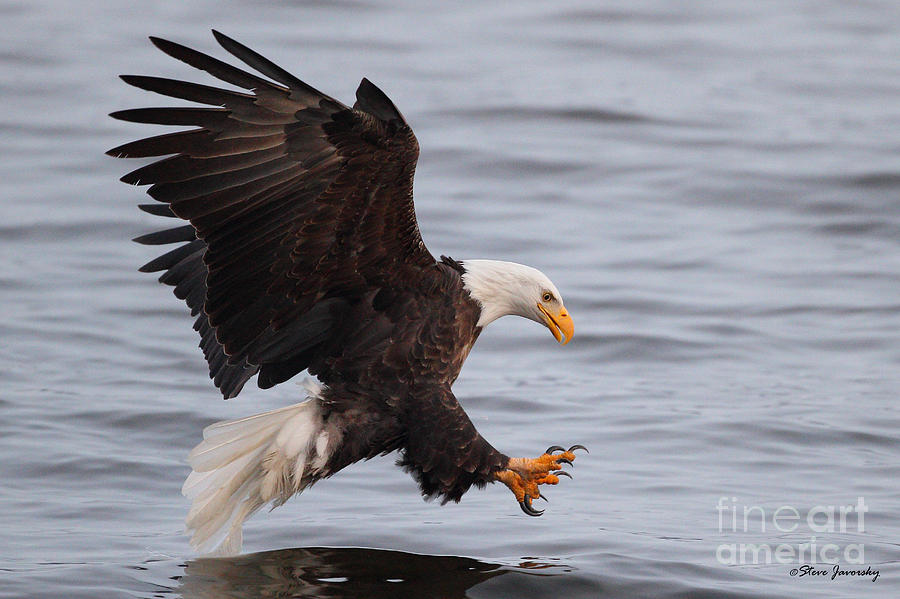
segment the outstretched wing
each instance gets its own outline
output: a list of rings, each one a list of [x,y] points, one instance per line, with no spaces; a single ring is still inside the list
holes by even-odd
[[[270,365],[277,374],[264,379],[268,387],[304,369],[304,356],[325,340],[342,304],[362,295],[367,289],[403,282],[436,262],[422,242],[415,216],[411,189],[419,146],[408,124],[390,100],[365,78],[361,83],[352,109],[316,90],[243,45],[215,31],[215,38],[227,51],[269,79],[245,71],[187,47],[157,38],[150,39],[163,52],[248,92],[242,92],[157,77],[121,76],[127,83],[146,90],[211,106],[183,108],[145,108],[112,113],[113,118],[140,123],[195,126],[188,130],[135,141],[110,150],[108,154],[120,157],[169,156],[121,177],[126,184],[151,185],[147,193],[161,204],[141,205],[146,212],[188,220],[190,224],[140,237],[136,241],[148,244],[184,244],[143,266],[143,271],[165,271],[160,280],[175,286],[175,294],[191,306],[212,377],[227,398],[236,395],[251,376]]]

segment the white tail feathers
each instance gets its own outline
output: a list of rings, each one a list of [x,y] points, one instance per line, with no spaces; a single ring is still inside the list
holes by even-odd
[[[191,451],[188,459],[193,470],[183,485],[182,493],[192,501],[186,521],[187,530],[192,533],[191,545],[203,554],[228,555],[239,553],[242,545],[242,527],[245,520],[269,501],[275,508],[323,475],[328,456],[337,443],[336,431],[326,431],[322,420],[318,398],[322,387],[307,385],[310,399],[301,403],[241,419],[216,423],[203,430],[204,440]]]

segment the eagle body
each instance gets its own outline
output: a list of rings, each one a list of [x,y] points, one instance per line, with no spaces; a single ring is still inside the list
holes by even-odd
[[[494,449],[478,433],[450,390],[481,330],[477,324],[482,310],[464,286],[460,264],[446,259],[425,272],[429,284],[410,288],[382,289],[370,293],[343,318],[327,349],[307,367],[325,386],[318,398],[322,405],[324,422],[338,425],[345,443],[329,457],[327,470],[329,474],[357,461],[400,449],[400,463],[417,478],[425,496],[458,501],[472,484],[486,484],[495,470],[504,466],[509,458]],[[454,449],[434,445],[434,439],[444,438]]]
[[[226,399],[237,396],[251,377],[266,389],[306,371],[313,377],[303,402],[261,414],[209,426],[189,457],[192,470],[182,490],[192,503],[186,522],[198,550],[223,554],[240,551],[243,521],[266,504],[280,505],[310,485],[357,461],[398,450],[400,465],[415,477],[424,496],[458,501],[470,487],[498,481],[510,487],[526,514],[535,515],[530,499],[540,497],[537,485],[559,482],[553,470],[574,459],[572,449],[552,448],[536,460],[507,457],[480,436],[450,390],[482,329],[498,317],[514,313],[545,325],[561,344],[570,340],[574,328],[555,285],[540,271],[507,261],[435,259],[421,240],[413,203],[413,179],[419,148],[410,126],[384,93],[364,78],[351,108],[322,93],[238,42],[214,31],[218,43],[260,74],[252,73],[174,42],[150,38],[162,51],[243,91],[148,76],[121,76],[129,84],[159,94],[200,103],[207,107],[134,109],[112,113],[112,117],[133,122],[193,127],[124,144],[107,152],[121,158],[163,157],[121,177],[125,183],[150,186],[146,192],[158,203],[139,206],[147,213],[188,222],[135,239],[149,245],[180,244],[140,268],[159,276],[190,309],[212,380]]]

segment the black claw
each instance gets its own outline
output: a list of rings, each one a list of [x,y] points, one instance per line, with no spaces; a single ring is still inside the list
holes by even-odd
[[[558,445],[553,445],[548,448],[544,453],[546,454],[550,454],[555,451],[561,451],[559,452],[565,451],[563,447]]]
[[[542,515],[543,510],[536,510],[532,507],[531,502],[531,497],[526,494],[523,501],[519,502],[521,508],[524,513],[530,516],[534,516],[536,517]]]
[[[590,453],[588,449],[584,446],[580,444],[576,444],[572,446],[566,451],[571,452],[575,450],[580,449],[586,451],[584,452]]]
[[[548,503],[549,503],[549,499],[547,497],[544,493],[541,493],[541,496],[537,499],[542,499]]]
[[[573,462],[569,460],[566,458],[560,458],[555,461],[559,463],[564,463],[569,465],[573,465]]]
[[[571,474],[567,471],[559,470],[551,473],[557,476],[565,476],[570,478],[571,479],[573,478],[572,474]]]

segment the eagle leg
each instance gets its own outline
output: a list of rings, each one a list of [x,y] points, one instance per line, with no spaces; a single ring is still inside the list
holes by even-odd
[[[532,501],[542,497],[538,486],[544,484],[554,485],[559,483],[559,476],[565,476],[572,478],[571,474],[562,470],[562,464],[572,465],[576,456],[573,452],[577,449],[587,449],[580,445],[574,445],[566,451],[560,446],[555,445],[548,448],[544,454],[535,459],[523,458],[510,458],[506,469],[496,472],[494,476],[495,480],[504,483],[513,493],[523,512],[530,516],[540,516],[544,510],[537,510],[532,507]]]

